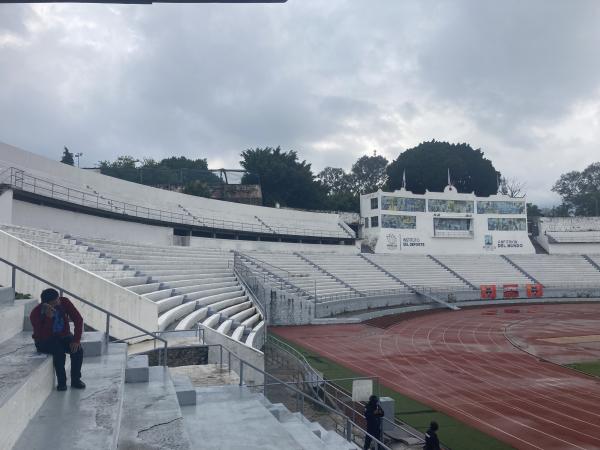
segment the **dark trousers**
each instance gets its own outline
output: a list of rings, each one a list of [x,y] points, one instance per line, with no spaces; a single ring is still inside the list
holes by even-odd
[[[56,336],[49,339],[34,342],[38,352],[52,355],[58,385],[62,386],[66,385],[66,374],[65,367],[66,353],[70,354],[71,366],[71,383],[81,380],[81,370],[83,359],[83,351],[81,347],[75,353],[71,353],[69,345],[73,340],[73,335],[66,336]]]
[[[370,434],[380,441],[381,441],[382,436],[381,435],[381,431],[382,430],[379,429],[375,430],[367,430],[367,431],[370,435],[366,435],[365,434],[364,446],[364,450],[368,450],[370,447],[373,441],[372,436],[371,438]],[[379,445],[375,442],[375,448],[378,449]]]

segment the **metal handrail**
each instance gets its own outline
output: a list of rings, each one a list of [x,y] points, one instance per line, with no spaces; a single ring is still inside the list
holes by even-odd
[[[332,390],[339,393],[344,396],[353,403],[352,396],[347,392],[335,384],[331,383],[331,381],[319,376],[319,374],[306,359],[305,356],[293,347],[280,339],[270,334],[267,339],[272,342],[292,357],[297,359],[301,365],[306,367],[313,375],[317,381],[317,383],[323,383],[330,391]],[[382,420],[397,428],[398,428],[423,442],[424,442],[423,437],[410,429],[398,423],[394,420],[383,417]],[[356,377],[351,379],[376,379],[379,387],[379,376],[375,377]],[[344,405],[356,414],[361,414],[361,412],[349,405]],[[356,402],[362,405],[363,402]],[[312,383],[310,380],[306,383]]]
[[[143,333],[137,337],[149,336],[154,339],[163,342],[162,365],[166,367],[168,359],[168,342],[153,332],[147,330],[87,300],[78,295],[71,292],[5,259],[0,256],[0,261],[10,266],[12,271],[11,278],[11,287],[16,290],[16,273],[19,271],[58,290],[61,296],[65,294],[103,313],[106,315],[105,338],[105,343],[108,344],[110,336],[109,334],[111,317]]]
[[[234,262],[233,272],[238,281],[240,282],[251,298],[253,304],[255,304],[259,309],[265,321],[265,324],[268,323],[268,318],[267,314],[266,305],[263,305],[259,298],[259,297],[252,287],[247,283],[245,278],[239,273],[238,269]],[[265,331],[266,334],[266,328]]]
[[[291,390],[293,394],[300,397],[302,401],[302,413],[303,417],[304,403],[305,399],[317,405],[330,413],[341,417],[344,423],[344,432],[343,437],[349,442],[353,442],[353,428],[366,436],[370,436],[378,449],[387,450],[392,450],[390,447],[373,435],[369,433],[361,427],[349,417],[343,413],[335,409],[318,399],[317,399],[294,387],[292,383],[288,383],[243,360],[243,359],[221,344],[208,344],[207,347],[220,347],[221,357],[221,367],[222,365],[222,354],[223,350],[229,353],[229,359],[232,355],[239,360],[239,387],[244,386],[244,368],[247,367],[257,372],[265,377],[265,384],[256,386],[279,385]],[[274,383],[272,384],[266,382],[269,377]]]
[[[234,252],[234,266],[236,257],[242,259],[247,259],[251,262],[255,263],[257,267],[265,271],[269,276],[273,277],[281,282],[282,286],[286,284],[295,290],[303,295],[307,296],[310,298],[317,296],[310,293],[304,289],[299,287],[289,279],[291,272],[288,271],[261,260],[240,252]],[[277,270],[287,272],[288,276],[287,280],[278,275],[261,264],[267,265]],[[257,273],[250,268],[244,265],[243,261],[239,260],[239,264],[243,265],[249,272],[255,275]]]
[[[13,188],[31,192],[53,198],[65,200],[69,202],[131,216],[191,225],[197,224],[202,226],[239,231],[265,232],[266,227],[260,226],[259,231],[256,230],[257,225],[252,223],[233,221],[211,218],[197,217],[185,208],[179,205],[186,213],[185,214],[142,206],[108,198],[96,192],[92,193],[61,185],[49,180],[28,174],[22,169],[10,166],[1,173],[10,171],[9,184]],[[346,238],[336,233],[317,229],[276,226],[277,234],[296,236],[339,238]],[[268,230],[266,234],[273,234],[273,230]],[[17,172],[21,177],[17,180]]]

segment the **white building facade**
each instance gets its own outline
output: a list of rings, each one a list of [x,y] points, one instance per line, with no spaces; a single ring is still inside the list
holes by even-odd
[[[527,233],[526,199],[521,197],[517,199],[502,195],[495,195],[487,197],[478,197],[473,194],[458,193],[454,186],[448,185],[443,192],[428,192],[419,195],[403,189],[389,193],[381,191],[361,196],[361,235],[364,243],[376,253],[421,254],[483,254],[487,253],[500,254],[529,254],[536,253]]]

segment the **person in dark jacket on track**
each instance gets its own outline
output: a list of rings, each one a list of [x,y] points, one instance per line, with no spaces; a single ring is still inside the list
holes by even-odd
[[[71,367],[71,388],[83,389],[87,386],[81,379],[81,370],[83,358],[83,352],[80,342],[83,329],[83,318],[69,299],[60,296],[56,289],[45,289],[41,295],[41,303],[32,310],[30,318],[33,328],[33,338],[38,352],[52,355],[54,367],[57,379],[57,390],[62,391],[67,390],[65,365],[66,353],[70,353]],[[74,321],[74,335],[70,330],[69,320]]]
[[[370,448],[372,441],[372,436],[381,441],[382,437],[381,423],[384,416],[384,412],[380,405],[378,397],[374,395],[371,395],[365,409],[365,413],[364,413],[367,424],[367,433],[370,434],[365,436],[364,446],[364,450],[368,450]]]
[[[439,440],[437,435],[437,431],[439,427],[436,421],[432,421],[429,428],[425,434],[425,445],[422,450],[440,450],[440,445]]]

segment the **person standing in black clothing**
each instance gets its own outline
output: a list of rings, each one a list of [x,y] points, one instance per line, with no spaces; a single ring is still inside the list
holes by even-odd
[[[440,445],[438,437],[436,433],[439,427],[436,421],[432,421],[429,428],[425,434],[425,445],[422,450],[440,450]]]
[[[377,396],[372,395],[369,400],[365,408],[365,413],[364,413],[367,424],[367,433],[370,434],[365,436],[364,446],[364,450],[368,450],[370,447],[373,440],[371,436],[375,437],[377,440],[382,441],[382,436],[381,423],[384,416],[384,412],[380,404]]]

